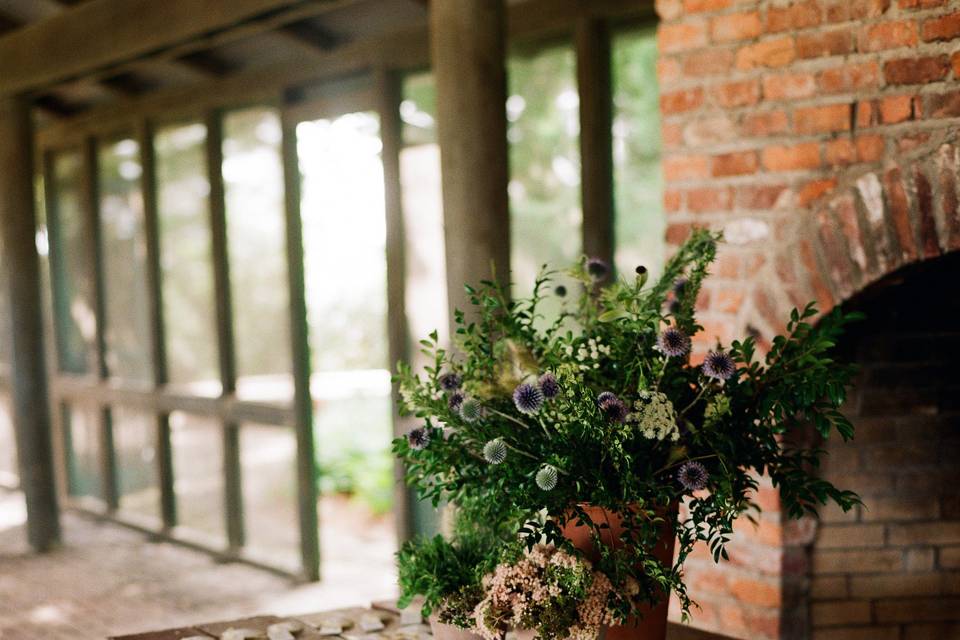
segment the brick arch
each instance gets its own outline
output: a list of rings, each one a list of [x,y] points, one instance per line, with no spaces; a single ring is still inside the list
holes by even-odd
[[[856,176],[812,203],[807,210],[798,212],[799,221],[784,224],[779,235],[789,240],[779,243],[766,277],[757,277],[750,293],[750,302],[739,320],[742,327],[764,327],[761,335],[770,335],[781,330],[790,310],[814,299],[822,313],[850,299],[873,283],[905,266],[944,255],[960,248],[960,138],[951,141],[943,143],[930,154],[899,163],[889,162],[882,168]]]

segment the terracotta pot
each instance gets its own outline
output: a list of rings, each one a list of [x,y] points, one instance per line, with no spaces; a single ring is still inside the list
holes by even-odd
[[[656,607],[642,607],[640,618],[631,617],[625,624],[608,628],[600,636],[606,640],[665,640],[666,634],[669,599],[665,597]],[[606,523],[610,528],[601,530],[601,543],[616,548],[622,547],[621,535],[623,531],[622,520],[619,514],[592,505],[582,505],[583,509],[594,523]],[[593,562],[597,562],[601,556],[591,535],[591,528],[587,526],[578,526],[575,518],[562,527],[563,535],[569,540]],[[665,523],[660,537],[653,550],[653,555],[658,561],[667,566],[672,565],[674,552],[675,532],[671,525]],[[672,505],[669,515],[675,514],[679,505]]]
[[[433,637],[437,640],[483,640],[482,636],[465,629],[461,629],[455,626],[442,623],[439,622],[436,615],[431,615],[429,621]]]

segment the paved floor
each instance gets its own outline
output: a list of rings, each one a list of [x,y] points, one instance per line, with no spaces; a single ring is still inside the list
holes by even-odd
[[[363,565],[354,554],[335,550],[327,555],[322,584],[294,585],[287,580],[245,565],[216,563],[207,556],[172,544],[148,542],[143,535],[112,524],[103,524],[72,513],[63,515],[64,545],[57,551],[41,556],[28,552],[23,525],[25,516],[21,495],[0,491],[0,636],[1,640],[94,639],[117,634],[265,613],[292,614],[338,607],[369,604],[370,600],[395,597],[394,579],[389,567]]]

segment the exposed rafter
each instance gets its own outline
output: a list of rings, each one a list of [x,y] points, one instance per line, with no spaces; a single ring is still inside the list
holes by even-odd
[[[341,39],[328,31],[309,22],[305,21],[295,23],[283,26],[277,31],[325,52],[330,50],[341,44]]]
[[[209,0],[203,4],[207,11],[197,12],[196,0],[91,0],[52,17],[28,29],[20,29],[0,38],[0,94],[8,94],[41,88],[72,77],[85,76],[107,67],[126,64],[180,47],[184,42],[209,42],[238,31],[246,31],[248,35],[294,22],[327,10],[339,4],[336,0]],[[110,38],[91,37],[91,30],[110,29]],[[177,57],[210,47],[202,46],[192,51],[182,51]],[[115,75],[121,69],[114,69],[106,75]]]

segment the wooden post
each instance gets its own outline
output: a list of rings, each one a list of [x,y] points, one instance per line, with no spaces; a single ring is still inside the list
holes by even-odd
[[[405,298],[406,270],[405,231],[402,204],[400,169],[400,154],[402,146],[402,123],[400,118],[401,86],[398,74],[379,65],[375,70],[376,94],[377,92],[385,194],[387,282],[389,367],[393,373],[398,362],[409,360],[409,336],[406,318]],[[412,516],[413,494],[404,482],[404,464],[399,459],[394,461],[394,509],[398,539],[402,542],[413,536]],[[398,384],[392,386],[392,414],[394,435],[400,435],[403,427],[398,409],[399,393]]]
[[[42,552],[54,547],[60,540],[59,516],[56,494],[44,343],[39,262],[35,241],[36,217],[33,187],[33,135],[28,102],[23,98],[0,98],[0,191],[0,228],[5,275],[8,279],[12,333],[12,370],[14,419],[20,472],[20,483],[26,499],[28,540],[33,548]]]
[[[432,64],[436,85],[438,139],[441,152],[442,180],[448,292],[451,323],[454,309],[467,309],[463,285],[491,279],[491,267],[495,268],[497,280],[505,285],[509,282],[510,233],[507,189],[508,165],[506,130],[505,12],[502,0],[439,0],[430,4],[430,35]]]
[[[207,113],[205,119],[207,133],[205,150],[208,178],[210,186],[209,204],[214,275],[219,364],[223,398],[235,396],[237,370],[236,365],[232,296],[230,278],[225,197],[222,169],[223,161],[223,130],[221,113],[215,110]],[[239,425],[228,420],[223,426],[223,462],[224,466],[226,531],[230,552],[236,552],[245,545]]]
[[[141,186],[143,195],[147,269],[147,278],[151,339],[151,359],[154,390],[162,389],[168,382],[168,368],[165,327],[160,244],[160,226],[157,202],[157,184],[153,126],[145,120],[139,123],[137,133],[142,171]],[[177,524],[177,516],[174,483],[173,458],[169,413],[156,413],[156,426],[157,466],[161,516],[164,532],[170,532]]]
[[[314,582],[320,579],[320,554],[319,525],[317,509],[318,493],[316,478],[316,446],[313,429],[313,408],[310,381],[312,371],[306,303],[302,220],[300,208],[301,192],[301,177],[297,149],[296,124],[284,110],[282,125],[282,150],[285,200],[285,219],[288,283],[290,300],[291,352],[293,357],[294,407],[297,445],[297,461],[298,509],[300,532],[300,546],[303,577]]]
[[[612,124],[612,90],[609,30],[602,19],[583,17],[578,20],[575,33],[579,97],[583,232],[584,254],[606,260],[612,267],[614,254]]]

